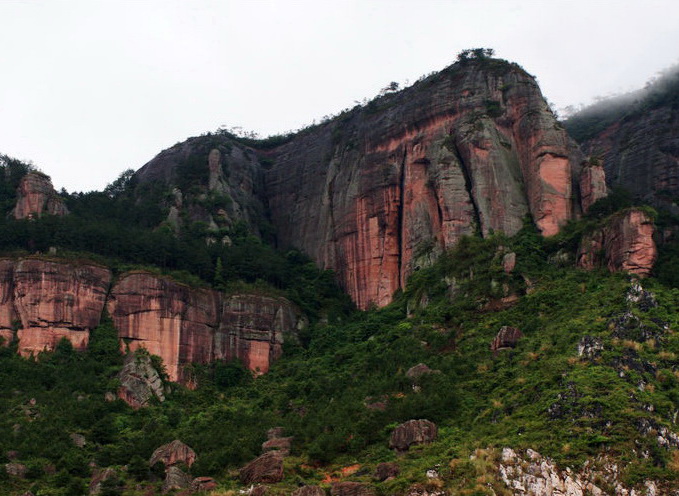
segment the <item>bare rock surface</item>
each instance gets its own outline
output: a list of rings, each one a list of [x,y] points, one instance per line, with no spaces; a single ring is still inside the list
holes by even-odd
[[[419,420],[410,420],[396,427],[390,436],[389,447],[401,451],[407,451],[412,445],[429,443],[436,439],[438,432],[436,424],[427,420],[421,419]]]
[[[264,483],[276,483],[281,481],[283,477],[283,455],[277,451],[271,451],[262,455],[249,463],[241,469],[239,473],[240,479],[243,484]]]
[[[124,365],[118,375],[120,383],[117,393],[118,397],[132,407],[136,409],[147,406],[152,398],[156,398],[161,402],[165,400],[162,381],[157,370],[153,366],[150,356],[146,353],[140,351],[133,353],[129,353],[125,358]]]
[[[194,450],[180,440],[174,440],[174,441],[159,447],[153,453],[149,461],[149,465],[152,466],[161,461],[167,468],[181,463],[190,468],[197,458]]]

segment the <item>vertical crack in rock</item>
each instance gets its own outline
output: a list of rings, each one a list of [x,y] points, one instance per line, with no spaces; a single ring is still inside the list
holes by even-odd
[[[451,152],[454,153],[464,177],[465,184],[465,188],[469,196],[469,198],[473,208],[475,227],[475,231],[479,231],[481,228],[481,222],[480,211],[474,193],[471,175],[459,151],[457,144],[455,144],[452,148]]]
[[[397,288],[398,290],[402,286],[401,275],[404,274],[403,259],[404,243],[403,235],[405,218],[404,214],[405,192],[405,172],[407,161],[407,147],[404,147],[403,155],[399,172],[399,180],[398,184],[399,190],[398,203],[397,226],[398,261],[398,268],[399,272]]]

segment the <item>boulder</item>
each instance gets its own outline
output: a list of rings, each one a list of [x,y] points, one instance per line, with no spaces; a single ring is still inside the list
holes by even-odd
[[[390,462],[388,463],[381,463],[377,465],[374,476],[375,479],[381,482],[395,477],[399,475],[400,471],[400,466],[396,463]]]
[[[120,386],[117,392],[119,398],[135,409],[147,406],[152,398],[156,398],[161,402],[165,400],[162,381],[158,372],[153,366],[151,359],[148,353],[139,351],[134,353],[130,353],[126,356],[123,367],[118,375]]]
[[[280,452],[284,457],[290,454],[292,439],[293,441],[293,437],[286,437],[284,438],[280,438],[270,439],[266,441],[262,444],[262,452],[276,451]]]
[[[262,455],[241,468],[239,472],[240,479],[243,484],[268,483],[276,483],[281,481],[283,477],[283,454],[278,451],[271,451]]]
[[[268,486],[264,485],[259,485],[252,488],[249,493],[249,496],[263,496],[267,493],[268,489]]]
[[[173,465],[167,468],[165,474],[165,479],[162,486],[162,492],[167,493],[173,490],[181,490],[190,488],[192,483],[190,476],[185,473],[178,467]]]
[[[21,478],[25,477],[27,471],[27,467],[23,464],[14,462],[9,463],[5,464],[5,470],[7,474],[13,477]]]
[[[513,272],[516,266],[516,253],[512,252],[507,253],[503,256],[502,263],[503,269],[505,273],[509,274]]]
[[[159,462],[161,462],[167,467],[173,466],[177,464],[182,463],[189,467],[194,463],[197,457],[194,450],[180,440],[175,440],[167,444],[161,446],[154,451],[149,461],[149,465],[152,466]]]
[[[191,482],[191,487],[192,491],[211,491],[217,488],[217,484],[215,480],[211,477],[197,477]]]
[[[326,494],[324,489],[318,486],[311,485],[308,485],[297,488],[292,494],[292,496],[325,496]]]
[[[419,420],[410,420],[396,427],[390,436],[389,447],[401,451],[407,451],[413,445],[429,443],[436,439],[437,435],[437,425],[430,421],[421,419]]]
[[[490,347],[493,352],[503,349],[514,348],[518,343],[518,342],[523,336],[522,332],[517,328],[509,326],[502,326],[493,340]]]
[[[420,377],[434,373],[440,373],[440,370],[434,370],[430,369],[425,363],[420,363],[407,370],[405,374],[408,379],[415,380],[420,378]]]
[[[331,485],[331,496],[375,496],[376,493],[374,488],[367,484],[356,482],[336,482]]]

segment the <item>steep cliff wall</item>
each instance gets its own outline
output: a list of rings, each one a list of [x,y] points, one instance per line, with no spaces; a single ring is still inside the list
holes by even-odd
[[[39,217],[44,214],[55,215],[65,215],[69,212],[63,201],[55,192],[49,177],[41,173],[35,172],[30,172],[22,178],[17,191],[17,202],[12,214],[17,219],[24,219],[28,218]]]
[[[284,334],[292,335],[296,330],[299,314],[288,300],[254,295],[240,295],[226,296],[212,290],[192,288],[168,279],[146,273],[128,273],[120,278],[113,286],[108,304],[108,308],[123,344],[133,350],[142,347],[162,358],[171,381],[186,381],[191,379],[184,374],[183,366],[192,363],[207,363],[214,360],[239,358],[249,369],[258,372],[267,372],[272,362],[280,357]]]
[[[268,203],[281,245],[300,247],[322,266],[336,271],[342,284],[360,308],[385,305],[430,251],[436,253],[451,246],[463,235],[480,231],[484,236],[495,230],[514,235],[521,227],[525,216],[530,213],[544,235],[552,235],[579,212],[577,179],[582,155],[554,119],[533,78],[515,65],[493,60],[453,66],[399,93],[388,95],[306,134],[301,134],[274,151],[274,165],[265,175]]]
[[[111,277],[110,271],[106,268],[91,264],[75,264],[37,259],[12,260],[6,259],[0,261],[0,331],[7,341],[13,339],[13,327],[18,327],[19,352],[24,356],[47,350],[52,350],[61,338],[66,337],[76,349],[83,349],[87,346],[90,330],[99,324]]]

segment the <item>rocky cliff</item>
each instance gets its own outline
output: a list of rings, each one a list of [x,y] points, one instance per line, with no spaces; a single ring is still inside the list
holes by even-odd
[[[191,363],[206,363],[222,359],[239,359],[249,368],[259,374],[268,371],[270,364],[281,355],[281,346],[286,336],[290,338],[296,332],[299,315],[291,303],[284,299],[253,295],[235,295],[227,296],[213,290],[193,288],[159,276],[140,272],[125,274],[114,284],[108,304],[108,308],[123,343],[132,351],[142,347],[163,359],[170,380],[187,382],[191,378],[184,373],[184,366]]]
[[[29,259],[0,259],[0,336],[7,342],[18,339],[19,352],[25,356],[53,349],[60,339],[66,337],[79,351],[87,347],[90,330],[98,326],[105,306],[110,313],[123,345],[132,351],[142,348],[162,358],[170,379],[176,381],[189,381],[183,369],[186,364],[238,359],[256,373],[267,372],[271,363],[281,356],[283,342],[294,335],[300,322],[300,314],[291,303],[284,299],[257,295],[224,295],[216,291],[190,287],[167,278],[143,272],[132,272],[121,275],[110,290],[111,274],[109,269],[89,263],[75,263],[29,258]]]
[[[3,259],[0,263],[0,326],[2,334],[8,341],[13,339],[13,330],[18,328],[19,351],[24,357],[45,350],[52,350],[61,338],[67,338],[75,349],[83,349],[87,346],[90,330],[99,324],[111,277],[110,270],[100,266],[86,263],[70,263],[30,258],[19,260]]]
[[[213,135],[194,138],[163,152],[136,173],[141,184],[159,180],[173,187],[186,182],[188,164],[203,172],[203,196],[218,188],[227,189],[241,220],[254,218],[246,213],[266,206],[281,247],[296,247],[309,254],[321,267],[335,270],[340,282],[360,308],[389,303],[395,291],[403,287],[409,275],[467,234],[503,231],[511,236],[521,228],[528,214],[545,236],[555,235],[566,222],[580,214],[579,179],[582,156],[549,109],[533,77],[514,64],[493,58],[456,64],[400,92],[385,95],[325,123],[301,132],[280,145],[252,148],[227,137]]]
[[[62,199],[56,193],[49,177],[39,172],[30,172],[22,178],[17,191],[17,201],[14,209],[13,214],[16,219],[22,219],[39,217],[45,214],[62,216],[69,212]]]

